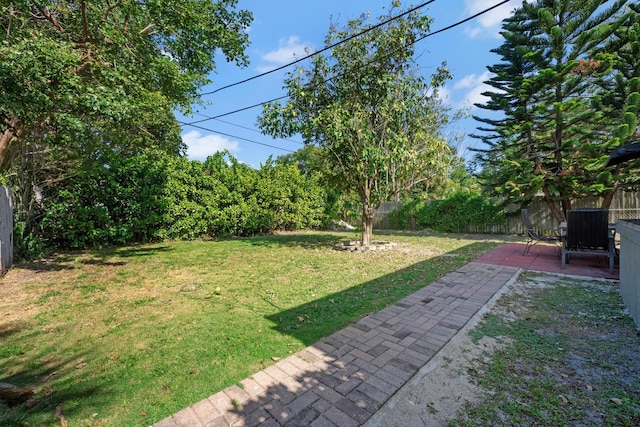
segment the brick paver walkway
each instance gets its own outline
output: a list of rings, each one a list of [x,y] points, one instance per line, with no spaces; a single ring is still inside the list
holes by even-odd
[[[360,426],[367,420],[422,367],[508,282],[518,273],[519,268],[472,262],[398,302],[344,329],[242,381],[242,387],[233,385],[155,424],[154,427],[200,426],[204,427],[225,426]]]

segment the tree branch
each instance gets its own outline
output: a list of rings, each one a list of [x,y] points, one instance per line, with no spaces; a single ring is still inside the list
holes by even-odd
[[[117,7],[119,3],[119,1],[112,2],[108,0],[105,2],[107,3],[107,7],[104,11],[103,13],[102,22],[106,22],[111,11]]]
[[[81,5],[81,15],[83,31],[83,37],[80,43],[86,43],[90,38],[89,28],[88,24],[88,20],[86,2],[82,0]]]
[[[47,20],[61,33],[66,35],[66,31],[61,25],[56,18],[51,12],[49,8],[36,2],[32,2],[32,6],[41,13],[41,16],[38,16],[32,13],[32,15],[35,19],[42,20]]]

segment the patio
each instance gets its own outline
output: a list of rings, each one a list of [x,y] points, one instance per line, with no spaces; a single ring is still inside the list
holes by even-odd
[[[522,255],[525,244],[510,243],[501,246],[477,259],[476,262],[520,268],[524,270],[539,271],[595,278],[619,280],[619,267],[616,263],[613,275],[609,272],[606,258],[588,255],[576,254],[571,257],[570,263],[563,269],[557,246],[553,245],[538,244],[533,246],[527,255]]]

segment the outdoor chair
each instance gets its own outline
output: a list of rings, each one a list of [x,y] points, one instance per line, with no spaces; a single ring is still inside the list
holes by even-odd
[[[534,228],[528,214],[528,209],[522,209],[522,215],[525,226],[527,238],[527,242],[523,252],[523,256],[527,254],[532,246],[539,242],[553,243],[557,245],[561,243],[561,237],[558,233],[557,229],[541,231]]]
[[[608,257],[610,274],[614,272],[615,247],[615,232],[609,228],[608,219],[608,210],[602,209],[575,209],[567,212],[567,221],[566,228],[562,234],[562,269],[565,269],[571,255],[575,253],[606,256]]]

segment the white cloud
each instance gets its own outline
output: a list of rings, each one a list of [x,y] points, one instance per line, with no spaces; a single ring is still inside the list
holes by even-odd
[[[472,21],[472,26],[465,30],[471,38],[487,37],[498,38],[501,26],[503,20],[512,14],[513,10],[521,5],[521,0],[512,0],[507,3],[479,16]],[[465,16],[472,16],[496,4],[496,0],[465,0]]]
[[[441,96],[442,99],[445,93],[448,99],[447,103],[451,105],[456,109],[461,109],[476,108],[473,104],[483,104],[489,101],[487,97],[482,95],[482,92],[496,90],[484,83],[484,82],[490,79],[491,75],[490,71],[486,71],[480,75],[472,74],[466,76],[454,83],[452,87],[447,89]]]
[[[226,150],[233,152],[239,151],[239,143],[222,136],[213,134],[203,135],[197,131],[191,131],[182,135],[182,140],[187,146],[187,155],[190,160],[204,160],[209,156],[214,154],[219,151]]]
[[[296,59],[307,55],[310,48],[310,44],[301,43],[298,36],[293,35],[286,39],[280,39],[278,49],[273,50],[262,55],[261,58],[268,64],[256,68],[260,72],[265,72],[273,69],[279,66],[284,65]]]
[[[452,92],[447,86],[443,86],[439,88],[438,89],[438,94],[437,92],[438,97],[443,103],[447,104],[451,104],[452,102]]]

